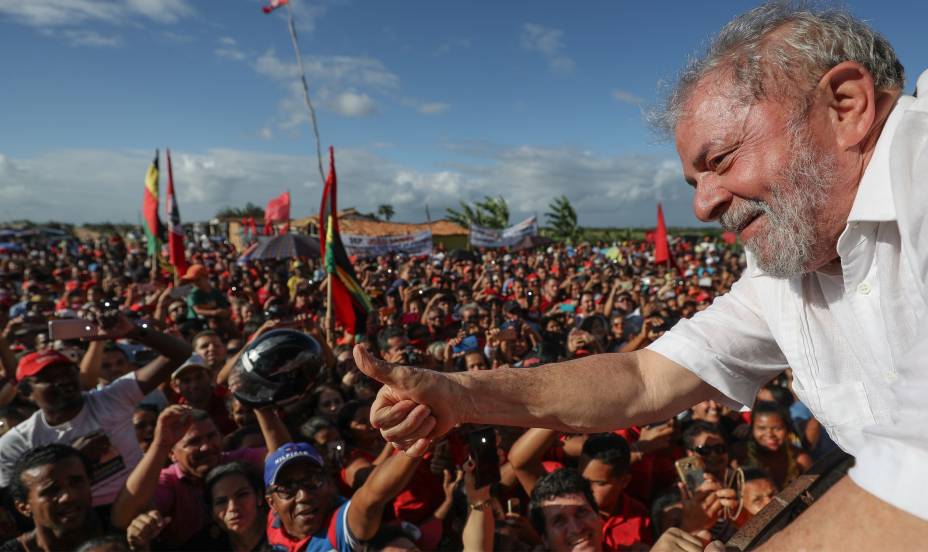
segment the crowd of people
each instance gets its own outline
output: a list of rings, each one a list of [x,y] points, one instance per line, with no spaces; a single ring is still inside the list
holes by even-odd
[[[389,362],[447,372],[535,366],[607,352],[642,349],[682,318],[691,317],[729,289],[745,266],[742,250],[713,237],[671,240],[674,263],[654,264],[651,244],[645,241],[554,246],[525,251],[436,252],[430,257],[389,256],[353,260],[356,272],[373,305],[364,335],[352,335],[339,325],[332,339],[325,335],[325,275],[316,259],[238,262],[238,253],[228,242],[208,241],[189,246],[190,266],[179,280],[151,267],[142,244],[117,236],[93,240],[35,241],[0,258],[0,353],[5,381],[0,396],[1,550],[534,550],[629,550],[702,549],[699,543],[731,535],[832,445],[816,420],[790,392],[789,371],[762,389],[752,412],[736,412],[709,400],[669,419],[601,434],[564,434],[548,429],[457,427],[420,459],[393,450],[370,423],[370,407],[380,385],[357,369],[351,349],[358,342]],[[241,355],[274,329],[300,333],[317,341],[325,367],[320,378],[285,405],[250,405],[235,393],[241,385]],[[88,320],[94,335],[63,340],[49,334],[49,321]],[[475,431],[492,440],[498,476],[472,448]],[[675,461],[697,456],[698,480],[682,482]]]

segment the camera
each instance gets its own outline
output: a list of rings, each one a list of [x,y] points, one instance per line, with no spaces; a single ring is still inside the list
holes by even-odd
[[[414,366],[421,363],[421,357],[419,351],[414,347],[408,344],[404,349],[402,355],[402,363],[406,365],[410,365]]]

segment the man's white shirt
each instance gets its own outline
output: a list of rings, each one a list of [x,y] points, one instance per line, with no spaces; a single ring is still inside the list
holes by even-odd
[[[795,391],[840,447],[858,458],[850,477],[865,490],[917,516],[928,518],[928,410],[928,302],[928,70],[918,80],[918,98],[902,96],[887,121],[863,176],[845,229],[838,241],[839,262],[816,272],[787,279],[773,279],[759,270],[750,254],[746,271],[727,295],[717,298],[710,308],[678,324],[648,348],[689,369],[729,398],[730,406],[751,405],[759,388],[789,366],[793,370]]]

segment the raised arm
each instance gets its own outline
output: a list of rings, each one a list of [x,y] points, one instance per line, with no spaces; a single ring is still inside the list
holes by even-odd
[[[423,454],[430,441],[446,433],[457,423],[475,423],[549,428],[572,433],[600,432],[666,419],[696,403],[711,398],[721,398],[721,394],[694,374],[659,354],[646,349],[632,353],[594,355],[571,361],[528,369],[501,368],[496,370],[446,374],[410,367],[391,365],[374,358],[361,346],[355,348],[355,357],[359,368],[370,376],[386,384],[381,390],[372,408],[372,423],[382,431],[383,437],[413,455]],[[423,406],[412,409],[393,407],[405,398]]]
[[[130,474],[111,509],[111,524],[117,528],[125,530],[136,516],[147,510],[152,502],[158,483],[161,469],[168,459],[172,448],[184,435],[191,423],[190,406],[170,405],[159,416],[153,441],[143,457]]]
[[[105,345],[105,341],[91,341],[88,346],[87,350],[83,356],[79,366],[79,378],[82,390],[89,390],[95,388],[101,374],[103,356]]]
[[[352,534],[362,541],[372,538],[379,531],[384,508],[389,502],[407,486],[419,462],[419,458],[412,458],[404,454],[395,454],[374,469],[366,481],[354,495],[348,510],[348,523]]]
[[[557,440],[559,433],[548,429],[532,428],[527,431],[514,443],[509,452],[508,460],[527,495],[531,496],[535,483],[545,474],[542,462],[544,454]]]
[[[135,372],[138,384],[143,394],[147,394],[169,379],[171,373],[187,360],[193,352],[190,344],[179,338],[149,328],[130,335],[133,339],[159,353],[158,357]]]

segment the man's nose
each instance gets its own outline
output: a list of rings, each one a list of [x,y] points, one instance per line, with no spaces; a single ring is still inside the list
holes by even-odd
[[[696,217],[702,221],[707,222],[716,220],[726,211],[732,200],[732,194],[729,192],[720,184],[716,175],[706,173],[696,177],[697,183],[693,203],[693,207]]]

